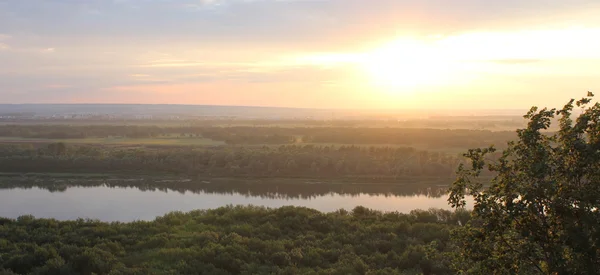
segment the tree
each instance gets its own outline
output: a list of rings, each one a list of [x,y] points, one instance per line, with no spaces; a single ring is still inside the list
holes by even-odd
[[[63,142],[60,142],[56,143],[52,143],[47,146],[48,151],[53,155],[57,156],[64,155],[66,152],[66,146]]]
[[[459,253],[454,266],[459,271],[469,274],[482,274],[486,272],[494,274],[600,274],[600,103],[590,104],[594,94],[588,92],[588,96],[576,102],[572,100],[560,110],[533,107],[524,117],[529,120],[527,128],[517,130],[518,140],[508,143],[508,148],[493,161],[494,147],[470,150],[465,155],[470,161],[470,167],[459,166],[457,179],[450,189],[449,203],[456,208],[465,207],[465,196],[471,196],[474,201],[471,221],[455,232],[454,236]],[[556,115],[560,130],[550,133],[549,128]],[[575,121],[571,118],[575,103],[582,110]],[[486,170],[495,174],[488,184],[481,175]]]

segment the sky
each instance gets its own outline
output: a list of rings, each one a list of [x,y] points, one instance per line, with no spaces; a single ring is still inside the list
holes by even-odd
[[[590,91],[600,93],[600,3],[596,0],[453,0],[145,0],[0,0],[0,103],[129,103],[227,105],[357,109],[408,109],[431,108],[460,109],[522,109],[533,105],[559,107],[571,98],[580,98]]]

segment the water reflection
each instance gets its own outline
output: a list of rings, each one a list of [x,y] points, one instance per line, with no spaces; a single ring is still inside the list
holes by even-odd
[[[77,187],[135,188],[142,191],[178,192],[182,194],[188,192],[198,194],[227,194],[232,195],[237,194],[247,196],[274,199],[309,199],[332,194],[336,194],[348,196],[370,195],[389,196],[402,196],[407,197],[422,196],[438,198],[446,195],[447,186],[433,185],[423,183],[403,184],[405,185],[368,183],[358,184],[341,184],[322,182],[306,182],[302,183],[282,181],[236,180],[220,180],[202,181],[180,180],[124,179],[43,179],[20,178],[21,179],[0,180],[0,189],[22,188],[20,189],[37,188],[43,189],[53,192],[64,192],[70,188]]]
[[[358,184],[294,183],[263,182],[251,181],[213,181],[118,179],[48,179],[14,178],[9,180],[0,178],[0,216],[12,218],[24,215],[65,220],[88,218],[106,221],[121,221],[150,220],[169,212],[216,208],[228,205],[255,205],[269,207],[279,207],[287,205],[302,206],[328,212],[343,209],[352,210],[356,205],[383,211],[395,211],[407,213],[415,209],[439,208],[450,209],[446,200],[446,187],[416,183],[411,185]]]

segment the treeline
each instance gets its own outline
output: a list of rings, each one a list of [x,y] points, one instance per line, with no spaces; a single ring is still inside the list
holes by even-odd
[[[155,126],[118,125],[120,126],[110,125],[90,125],[84,126],[80,125],[76,126],[64,124],[58,125],[0,125],[0,136],[5,137],[36,138],[59,139],[68,139],[91,138],[108,137],[119,136],[135,138],[140,138],[155,137],[162,134],[183,133],[179,130],[183,127],[164,128]]]
[[[176,174],[197,177],[251,177],[266,178],[277,177],[296,178],[363,179],[373,180],[419,178],[427,177],[444,178],[453,177],[457,166],[464,161],[462,157],[454,155],[436,152],[420,151],[413,148],[341,146],[288,145],[273,147],[267,146],[250,148],[227,146],[213,148],[179,147],[138,148],[85,145],[66,145],[61,142],[37,148],[30,145],[0,145],[0,172],[9,172],[26,173],[32,172],[45,173],[129,173],[150,175],[161,174]]]
[[[103,138],[112,137],[145,138],[173,137],[206,138],[231,144],[276,144],[313,143],[364,144],[425,145],[434,148],[454,147],[467,148],[473,148],[494,144],[501,147],[517,136],[511,131],[496,132],[481,130],[453,130],[431,129],[397,128],[372,128],[338,127],[259,127],[246,126],[226,127],[203,127],[197,126],[181,127],[137,126],[133,125],[129,126],[94,125],[86,126],[56,125],[49,126],[35,125],[5,125],[0,127],[0,137],[40,138],[57,139]]]
[[[261,207],[225,207],[213,210],[194,211],[189,213],[173,212],[150,222],[112,223],[80,220],[72,221],[60,221],[23,216],[14,220],[0,218],[0,274],[7,274],[376,274],[451,274],[449,253],[453,251],[450,235],[452,229],[469,221],[469,211],[452,212],[443,210],[413,211],[409,214],[377,212],[359,206],[350,212],[341,210],[331,213],[322,213],[311,209],[296,207],[269,209]]]

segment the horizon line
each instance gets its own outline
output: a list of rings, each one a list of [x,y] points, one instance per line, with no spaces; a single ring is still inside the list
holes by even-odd
[[[125,106],[129,105],[150,106],[177,106],[200,107],[224,107],[245,108],[286,109],[309,110],[325,110],[348,111],[387,111],[418,110],[450,110],[455,111],[459,110],[468,111],[474,110],[481,111],[520,111],[527,110],[530,108],[494,108],[492,109],[483,107],[479,108],[472,108],[468,109],[462,108],[409,108],[405,107],[399,108],[370,108],[366,109],[358,108],[337,108],[333,107],[325,108],[298,107],[278,106],[256,105],[230,105],[208,104],[194,104],[172,103],[88,103],[67,103],[69,102],[61,103],[4,103],[0,102],[0,105],[9,105],[13,106],[22,105],[68,105],[72,106],[79,105],[110,105]]]

